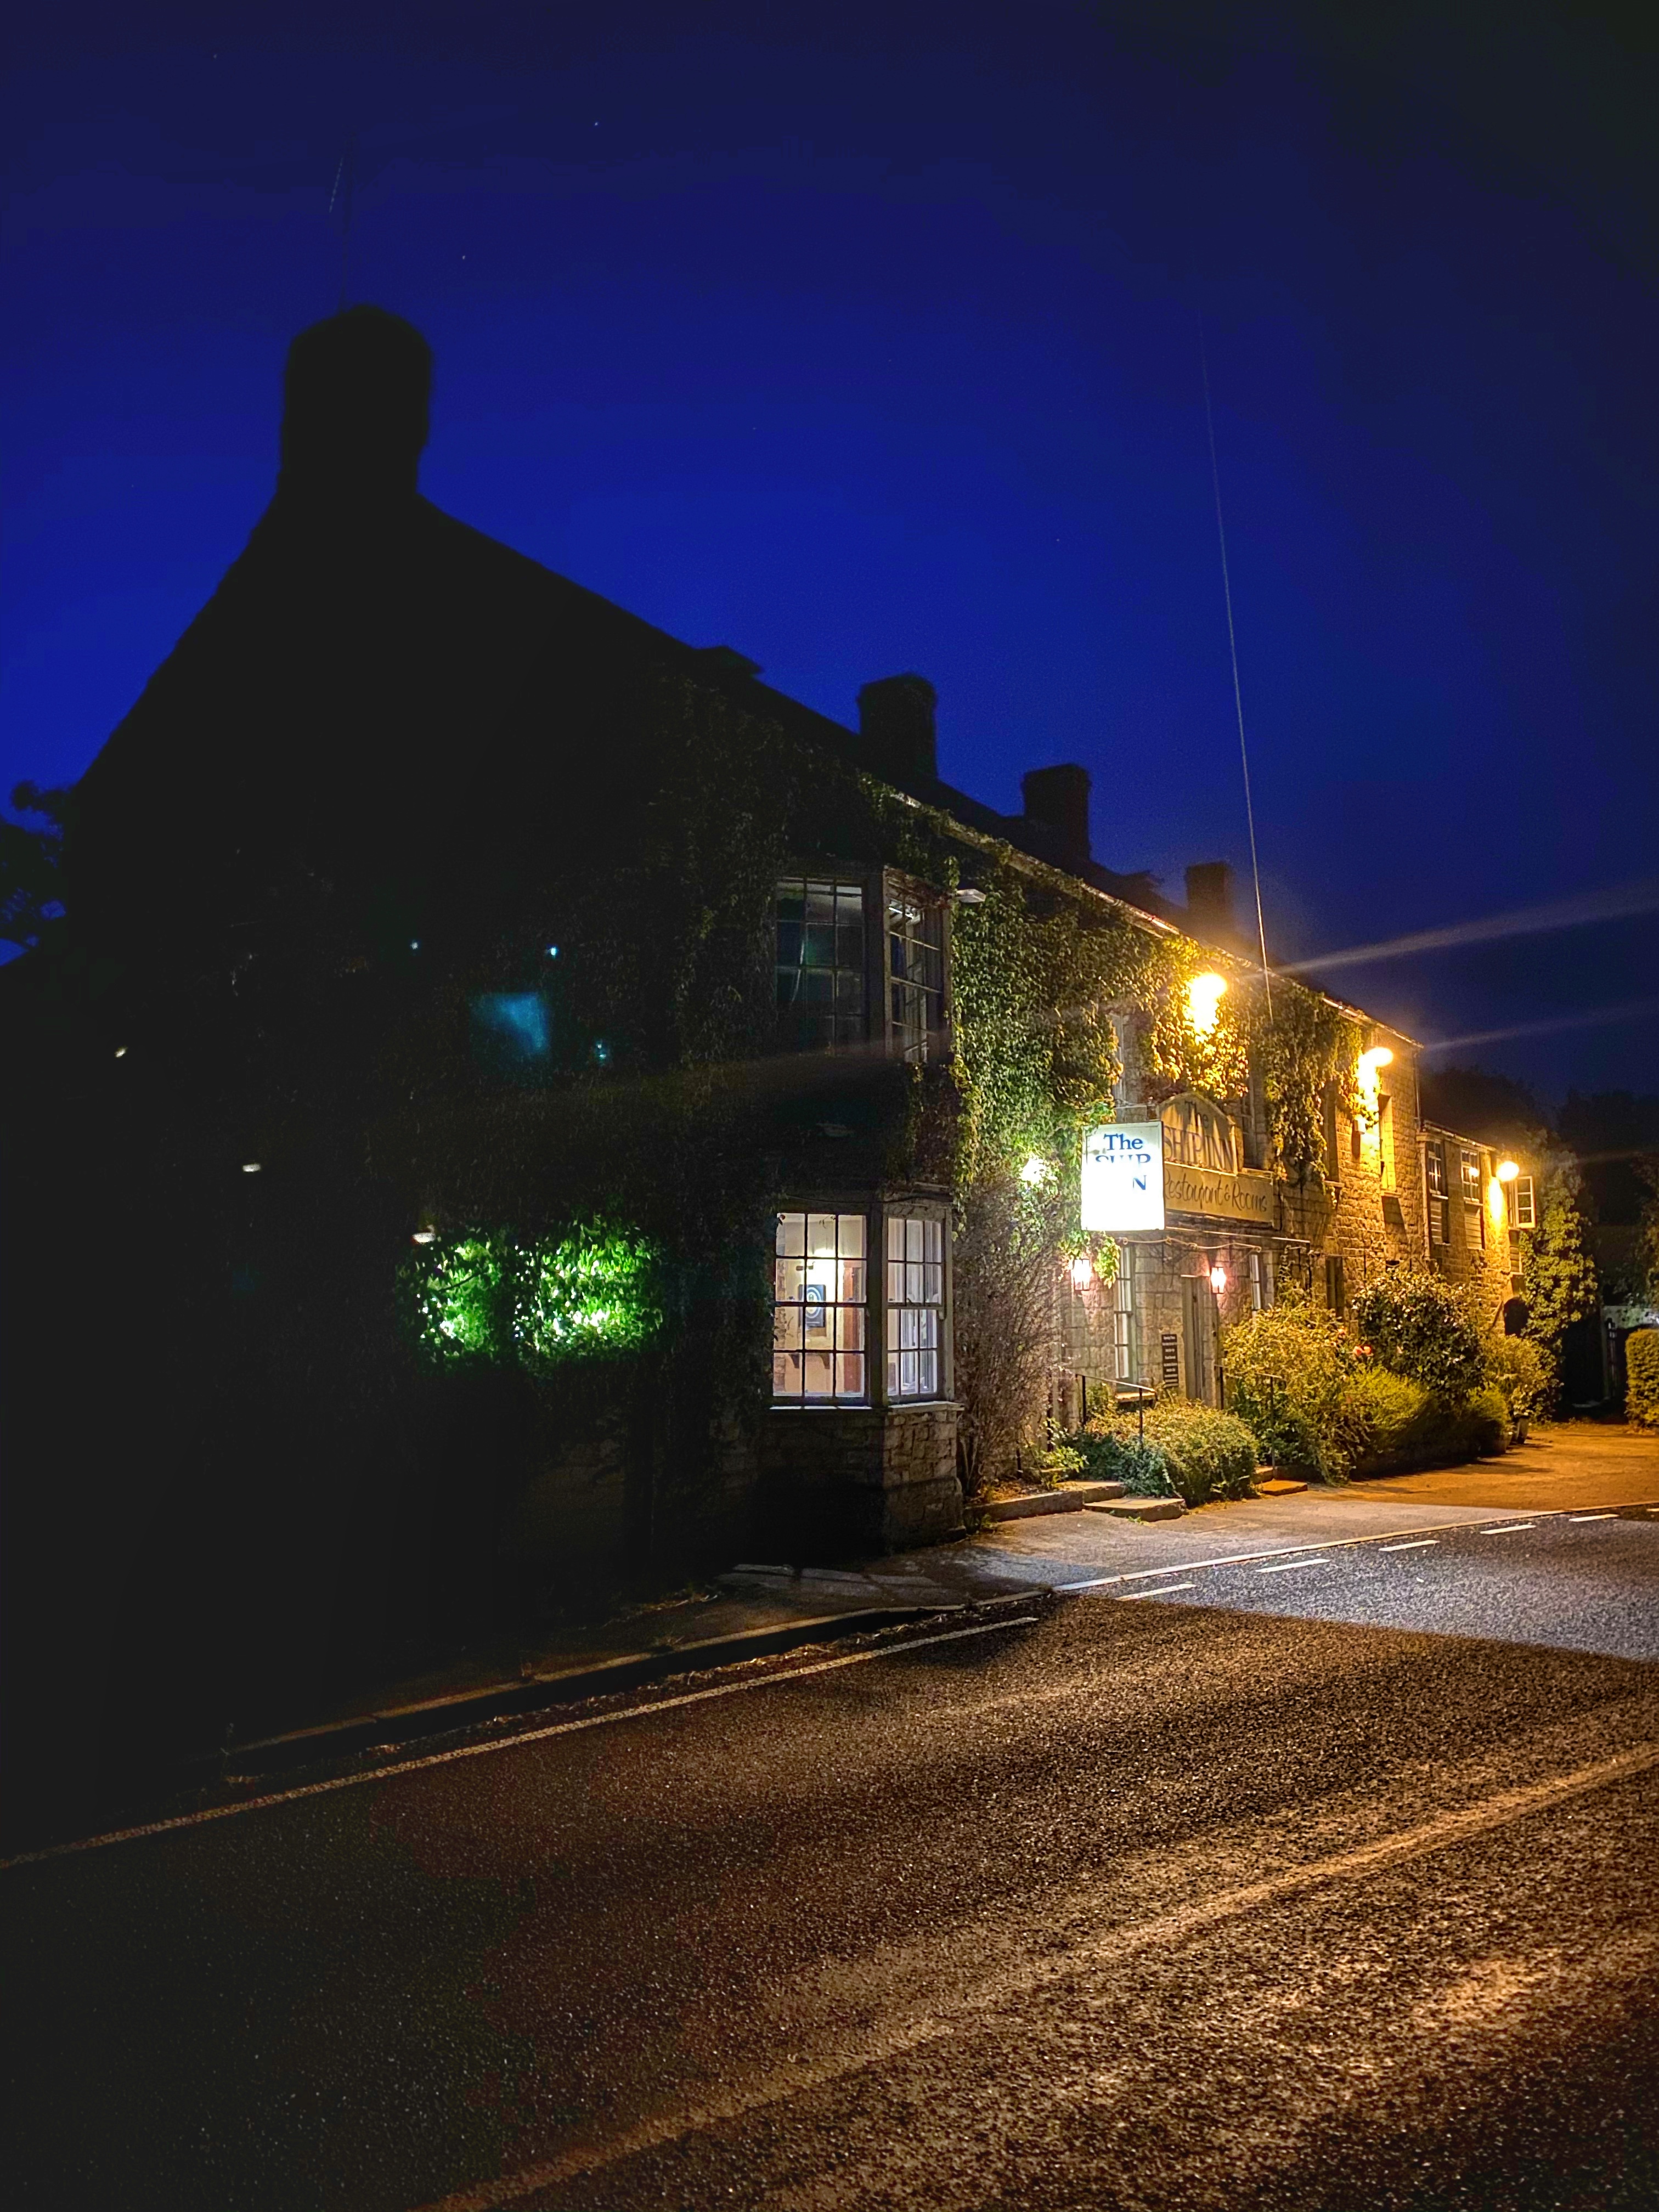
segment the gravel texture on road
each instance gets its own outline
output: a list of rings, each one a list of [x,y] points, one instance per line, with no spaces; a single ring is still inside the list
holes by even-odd
[[[9,2027],[8,2194],[16,2204],[240,2212],[240,2208],[800,2207],[1638,2207],[1659,2199],[1653,1866],[1659,1841],[1659,1677],[1650,1662],[1659,1522],[1613,1521],[1446,1534],[1431,1552],[1352,1551],[1342,1569],[1199,1568],[1191,1591],[1127,1603],[1113,1590],[1006,1626],[672,1706],[6,1872],[0,1881]]]

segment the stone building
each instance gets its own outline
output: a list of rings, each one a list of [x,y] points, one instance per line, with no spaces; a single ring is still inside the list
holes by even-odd
[[[33,1134],[66,1164],[30,1236],[58,1289],[22,1320],[45,1408],[137,1255],[101,1394],[52,1434],[76,1481],[124,1484],[109,1574],[151,1624],[227,1591],[218,1631],[279,1670],[300,1648],[365,1656],[406,1642],[460,1581],[496,1588],[504,1557],[579,1588],[690,1527],[704,1557],[760,1541],[842,1552],[929,1540],[960,1528],[966,1392],[958,1323],[963,1126],[986,1126],[964,1072],[995,1051],[964,981],[997,923],[1112,953],[1118,996],[1083,1009],[1091,1061],[1061,1066],[1080,1018],[1061,1001],[1036,1010],[1057,1131],[1078,1120],[1159,1129],[1158,1223],[1054,1260],[1051,1399],[1063,1413],[1135,1381],[1220,1401],[1219,1326],[1295,1287],[1336,1310],[1376,1271],[1413,1259],[1507,1277],[1509,1225],[1488,1218],[1486,1155],[1466,1192],[1463,1140],[1421,1127],[1412,1041],[1290,976],[1272,982],[1340,1041],[1311,1152],[1293,1163],[1273,1116],[1263,975],[1233,924],[1224,866],[1189,868],[1182,903],[1092,855],[1086,770],[1066,762],[1025,775],[1021,814],[1006,817],[939,779],[932,685],[912,672],[867,684],[849,726],[783,696],[730,647],[691,647],[441,514],[417,494],[430,360],[409,326],[358,308],[301,335],[289,357],[278,493],[239,559],[83,780],[70,860],[70,907],[86,954],[111,974]],[[560,1395],[611,1309],[568,1288],[655,1252],[659,1337]],[[1211,1035],[1249,1033],[1225,1079],[1178,1080],[1170,1036],[1202,1068]],[[409,1348],[404,1283],[431,1261],[413,1296],[441,1359],[423,1368]],[[1069,1135],[1027,1164],[1063,1194],[1080,1170]],[[489,1344],[507,1343],[524,1371],[489,1375]]]

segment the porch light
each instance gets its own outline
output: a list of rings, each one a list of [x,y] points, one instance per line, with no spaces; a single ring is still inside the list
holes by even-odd
[[[1069,1271],[1071,1281],[1075,1288],[1080,1291],[1087,1288],[1094,1279],[1094,1271],[1091,1261],[1087,1255],[1079,1255],[1071,1261]]]
[[[1499,1182],[1507,1184],[1516,1180],[1520,1173],[1518,1164],[1512,1159],[1505,1158],[1498,1162],[1496,1170],[1496,1176]]]
[[[1205,972],[1192,978],[1186,988],[1189,1018],[1194,1029],[1200,1036],[1210,1034],[1215,1024],[1219,1000],[1229,988],[1225,979],[1214,972]]]
[[[1226,1290],[1229,1279],[1225,1267],[1218,1262],[1209,1269],[1208,1280],[1212,1290],[1218,1296]]]

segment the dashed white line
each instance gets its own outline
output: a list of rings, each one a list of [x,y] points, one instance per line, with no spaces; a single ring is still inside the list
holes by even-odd
[[[1521,1533],[1529,1531],[1536,1526],[1534,1522],[1505,1524],[1483,1528],[1478,1533],[1492,1534]]]
[[[1322,1557],[1314,1557],[1285,1561],[1261,1567],[1257,1571],[1262,1575],[1295,1571],[1300,1568],[1327,1565],[1332,1563],[1328,1559]]]
[[[1125,1593],[1118,1599],[1119,1602],[1141,1601],[1146,1599],[1170,1592],[1194,1589],[1198,1586],[1190,1581],[1170,1584],[1161,1584],[1148,1589]]]
[[[1567,1516],[1570,1521],[1576,1523],[1603,1520],[1609,1518],[1618,1517],[1616,1512],[1602,1511],[1595,1513],[1574,1515]]]
[[[1437,1545],[1439,1540],[1436,1538],[1416,1539],[1407,1542],[1385,1544],[1377,1547],[1380,1551],[1391,1553],[1408,1551],[1412,1549],[1431,1547]]]

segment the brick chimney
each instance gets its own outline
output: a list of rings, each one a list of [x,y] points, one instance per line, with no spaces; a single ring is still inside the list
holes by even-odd
[[[1024,817],[1027,823],[1046,833],[1042,841],[1046,852],[1060,866],[1069,867],[1088,863],[1091,858],[1089,811],[1091,778],[1086,769],[1070,763],[1031,771],[1023,776],[1021,787]]]
[[[356,306],[307,328],[289,347],[285,372],[279,491],[287,495],[344,504],[377,504],[415,496],[420,455],[427,441],[432,356],[424,337],[406,321],[372,306]]]
[[[1194,934],[1202,937],[1228,937],[1237,933],[1232,900],[1232,869],[1222,860],[1187,866],[1185,876],[1188,921]]]
[[[930,787],[937,781],[936,722],[937,694],[930,682],[920,674],[904,673],[866,684],[857,694],[864,763],[869,772],[908,790]]]

